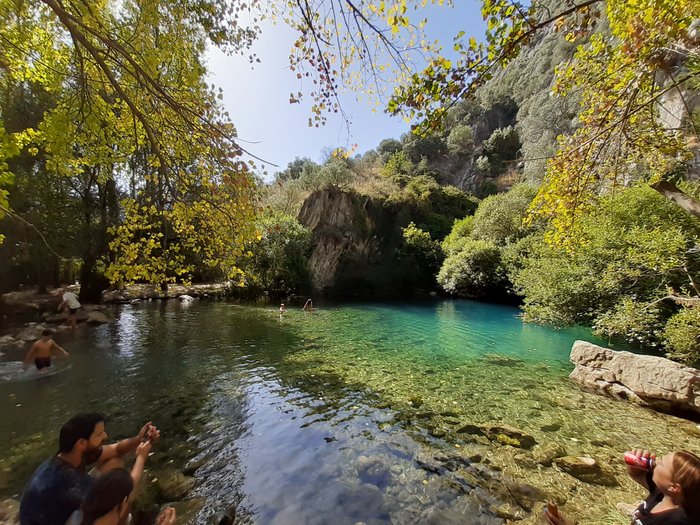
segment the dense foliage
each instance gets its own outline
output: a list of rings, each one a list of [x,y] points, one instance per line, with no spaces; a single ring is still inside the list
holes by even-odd
[[[307,291],[310,287],[307,262],[311,248],[311,233],[299,223],[295,217],[279,213],[268,211],[257,220],[256,225],[260,233],[260,240],[249,244],[248,250],[239,263],[244,272],[238,284],[249,295],[257,295],[266,292],[275,297],[286,297],[291,293]]]
[[[506,193],[484,199],[474,216],[457,222],[442,244],[447,257],[437,279],[446,291],[467,297],[495,297],[509,289],[521,296],[526,320],[558,325],[586,324],[594,326],[598,335],[623,338],[631,342],[653,347],[664,347],[670,356],[691,364],[698,362],[698,342],[700,338],[700,294],[696,286],[700,263],[700,222],[645,185],[620,190],[603,198],[578,225],[574,248],[545,243],[546,230],[543,223],[537,227],[523,221],[536,189],[521,185]]]

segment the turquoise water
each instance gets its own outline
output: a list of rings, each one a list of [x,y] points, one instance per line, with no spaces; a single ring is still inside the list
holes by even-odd
[[[21,379],[11,362],[22,354],[9,352],[0,364],[0,441],[0,497],[16,496],[37,464],[55,451],[58,429],[73,413],[98,410],[110,415],[108,430],[114,439],[135,433],[145,421],[152,420],[162,429],[163,438],[149,463],[140,507],[178,499],[182,522],[209,523],[212,516],[234,505],[243,522],[269,524],[503,523],[508,517],[535,521],[540,499],[556,499],[568,513],[599,523],[628,523],[614,508],[617,501],[631,502],[642,496],[624,475],[618,459],[626,448],[645,445],[661,453],[678,448],[698,450],[694,424],[581,391],[568,381],[570,348],[575,339],[592,339],[586,329],[557,330],[522,323],[515,308],[464,301],[438,301],[422,303],[328,306],[308,315],[295,308],[281,318],[275,309],[216,302],[136,304],[114,310],[115,322],[99,327],[82,327],[58,338],[72,357],[58,364],[52,377]],[[582,482],[540,458],[555,446],[559,455],[592,456],[602,465],[609,486]],[[534,447],[521,448],[497,428],[507,426],[535,440]],[[174,479],[190,490],[168,490]]]

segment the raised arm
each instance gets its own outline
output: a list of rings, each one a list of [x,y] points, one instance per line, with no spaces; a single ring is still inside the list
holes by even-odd
[[[147,438],[152,441],[158,440],[160,434],[155,426],[148,422],[142,428],[139,433],[135,436],[121,440],[115,443],[109,445],[103,446],[102,453],[99,459],[102,462],[134,452],[142,441]]]
[[[147,439],[147,440],[140,442],[135,453],[135,461],[131,471],[131,476],[135,487],[129,497],[130,502],[134,500],[138,493],[146,460],[151,449],[151,441]]]

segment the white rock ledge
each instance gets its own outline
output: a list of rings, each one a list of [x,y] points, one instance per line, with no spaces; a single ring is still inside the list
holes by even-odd
[[[583,341],[576,341],[572,348],[570,359],[576,367],[569,377],[583,388],[619,399],[628,401],[663,412],[700,416],[700,371],[660,357],[639,355],[624,351],[615,351]]]

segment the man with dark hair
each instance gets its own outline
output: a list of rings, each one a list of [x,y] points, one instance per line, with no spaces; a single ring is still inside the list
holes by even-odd
[[[142,441],[155,441],[160,434],[157,428],[150,423],[146,423],[137,435],[109,445],[102,445],[107,437],[104,416],[96,413],[78,414],[70,420],[60,429],[58,454],[43,462],[35,472],[25,488],[20,503],[20,525],[64,525],[71,513],[77,509],[93,483],[96,476],[114,468],[123,466],[123,456],[136,451]]]

